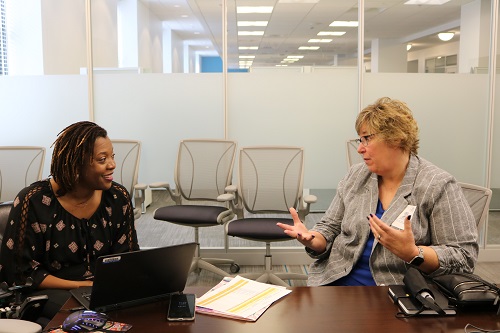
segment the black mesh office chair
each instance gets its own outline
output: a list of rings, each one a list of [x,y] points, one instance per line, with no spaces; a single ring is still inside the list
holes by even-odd
[[[152,188],[166,188],[176,205],[159,208],[154,212],[154,218],[160,220],[184,226],[193,227],[195,232],[195,242],[199,244],[190,271],[204,269],[223,276],[230,274],[213,265],[218,264],[230,264],[232,272],[237,272],[238,268],[231,259],[205,258],[200,258],[199,228],[223,225],[234,217],[233,212],[229,209],[227,204],[221,203],[217,200],[218,196],[224,193],[224,189],[231,184],[233,167],[236,151],[236,145],[235,141],[206,139],[194,139],[190,140],[184,140],[180,142],[174,175],[175,190],[167,183],[155,183],[148,185]]]
[[[272,272],[272,266],[271,243],[292,240],[275,223],[280,222],[293,225],[293,221],[289,216],[289,207],[295,207],[302,222],[309,212],[310,204],[316,202],[317,198],[313,195],[303,196],[303,180],[304,152],[302,147],[263,146],[245,147],[240,150],[238,170],[238,186],[231,202],[231,207],[238,218],[226,224],[226,233],[231,236],[265,243],[266,251],[264,259],[265,263],[263,272],[241,274],[242,276],[262,282],[285,286],[290,286],[282,279],[308,279],[306,274]]]

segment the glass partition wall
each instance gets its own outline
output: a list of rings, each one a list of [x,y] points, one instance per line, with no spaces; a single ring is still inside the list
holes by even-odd
[[[495,5],[489,0],[411,1],[337,0],[83,0],[68,2],[64,0],[29,1],[21,9],[16,0],[3,0],[7,32],[8,75],[0,76],[0,111],[7,125],[0,135],[2,145],[43,145],[48,148],[63,127],[77,120],[90,119],[100,123],[113,139],[139,139],[143,143],[139,182],[172,181],[178,141],[187,138],[227,138],[236,140],[239,146],[260,145],[296,145],[305,147],[305,191],[319,196],[308,223],[314,223],[329,205],[339,181],[347,171],[346,141],[355,137],[354,120],[360,109],[383,95],[408,102],[420,125],[421,139],[420,155],[453,174],[460,181],[491,187],[494,193],[489,223],[480,231],[485,236],[482,253],[495,253],[500,242],[498,216],[495,211],[500,181],[498,156],[492,153],[499,144],[498,127],[498,101],[494,75],[490,75],[490,33],[499,36],[491,14]],[[170,245],[182,240],[166,231],[157,232],[141,240],[144,246]],[[220,248],[224,246],[223,227],[201,235],[201,247]],[[263,246],[229,240],[229,248]],[[290,241],[284,246],[302,251],[300,244]],[[450,33],[451,39],[440,40],[438,33]],[[31,37],[27,44],[20,37],[24,35]],[[147,225],[138,219],[138,230]],[[48,176],[49,157],[44,175]]]

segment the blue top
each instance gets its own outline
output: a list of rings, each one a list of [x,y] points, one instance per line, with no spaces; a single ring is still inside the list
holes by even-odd
[[[358,261],[354,266],[352,270],[348,275],[337,280],[328,285],[343,286],[377,286],[372,276],[370,269],[369,262],[374,240],[374,236],[370,229],[369,237],[364,249],[361,257]],[[377,206],[376,213],[375,215],[380,219],[385,212],[379,199]]]

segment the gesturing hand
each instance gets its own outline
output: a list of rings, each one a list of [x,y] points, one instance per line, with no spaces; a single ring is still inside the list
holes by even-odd
[[[411,259],[416,247],[415,241],[410,222],[411,216],[408,216],[404,221],[404,230],[399,230],[392,227],[380,220],[377,216],[370,214],[368,218],[370,226],[375,238],[386,248],[397,256],[406,261]]]
[[[305,246],[310,248],[321,253],[324,249],[326,242],[318,241],[316,235],[321,235],[317,233],[310,233],[304,223],[300,220],[296,211],[294,208],[290,208],[289,210],[293,220],[293,226],[286,224],[277,222],[277,225],[285,231],[283,232],[291,237],[296,239]]]

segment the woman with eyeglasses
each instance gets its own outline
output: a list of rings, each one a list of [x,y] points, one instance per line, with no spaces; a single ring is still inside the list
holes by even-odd
[[[301,242],[310,256],[316,260],[310,267],[308,286],[331,285],[379,285],[402,284],[405,273],[409,267],[414,267],[431,276],[461,271],[472,272],[478,255],[478,235],[475,219],[456,179],[450,174],[417,155],[419,145],[418,126],[406,103],[385,97],[363,109],[356,119],[355,128],[359,136],[358,152],[365,161],[351,167],[348,173],[339,183],[335,197],[322,219],[310,231],[299,219],[294,209],[290,209],[294,222],[294,226],[278,223],[285,233]]]

